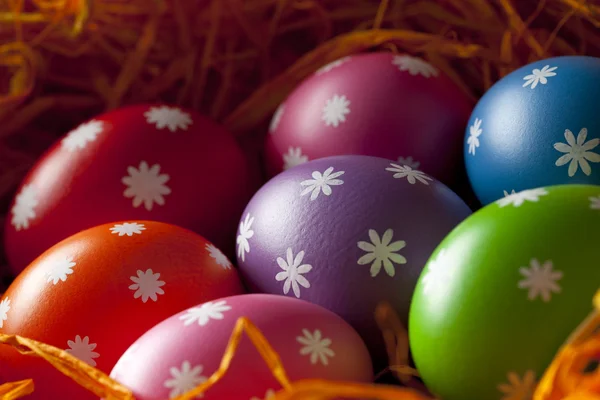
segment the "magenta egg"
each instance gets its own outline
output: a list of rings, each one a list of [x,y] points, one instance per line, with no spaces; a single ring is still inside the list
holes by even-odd
[[[237,320],[241,317],[248,317],[265,336],[273,348],[279,355],[290,380],[314,378],[368,383],[374,380],[370,356],[365,345],[353,328],[332,312],[305,301],[282,296],[263,294],[246,294],[222,298],[193,307],[171,317],[158,324],[138,339],[124,354],[111,372],[111,377],[131,389],[138,400],[162,400],[175,397],[187,392],[202,383],[218,369]],[[250,340],[244,336],[225,377],[203,394],[203,399],[235,400],[266,399],[272,393],[282,389]]]
[[[266,145],[266,165],[271,176],[291,167],[310,160],[335,155],[351,154],[377,156],[394,160],[420,170],[450,185],[464,177],[462,146],[464,131],[474,102],[439,69],[420,58],[404,54],[398,55],[387,52],[376,52],[342,58],[321,68],[299,85],[278,108],[272,119]]]
[[[448,187],[421,171],[378,157],[348,155],[322,158],[295,167],[279,174],[264,185],[253,197],[244,212],[237,234],[237,259],[241,273],[250,291],[285,295],[316,303],[340,315],[360,333],[370,349],[378,367],[387,363],[382,336],[374,318],[375,308],[384,300],[392,305],[402,320],[406,323],[413,290],[424,266],[432,252],[446,235],[472,212],[467,205]]]

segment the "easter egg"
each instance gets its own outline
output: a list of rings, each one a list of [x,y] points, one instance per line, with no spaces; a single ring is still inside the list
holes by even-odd
[[[520,68],[501,79],[486,92],[473,110],[464,138],[464,154],[468,176],[476,195],[484,205],[502,198],[504,194],[545,186],[567,184],[600,184],[600,123],[595,99],[600,90],[600,58],[581,56],[564,56],[538,61]]]
[[[442,71],[420,58],[404,54],[398,55],[388,52],[376,52],[345,57],[324,66],[300,84],[278,108],[272,119],[266,144],[266,164],[271,175],[306,161],[329,156],[351,154],[375,156],[387,158],[420,170],[448,184],[454,183],[460,176],[464,176],[461,140],[473,103]]]
[[[199,303],[226,296],[244,293],[237,271],[219,249],[199,235],[174,225],[149,221],[130,221],[102,225],[83,231],[60,242],[42,254],[20,274],[0,300],[0,333],[18,335],[40,341],[65,350],[86,363],[108,374],[125,350],[143,333],[164,319]],[[43,360],[21,355],[11,348],[0,346],[0,359],[6,368],[6,379],[13,381],[30,378],[35,379],[36,391],[32,399],[61,399],[65,400],[94,398]]]
[[[372,352],[372,356],[378,364],[387,364],[382,336],[374,317],[377,304],[383,300],[392,305],[402,320],[406,322],[412,291],[422,269],[431,253],[445,236],[471,212],[461,199],[443,184],[424,173],[382,158],[356,155],[327,157],[309,162],[283,172],[270,180],[252,198],[244,212],[237,235],[238,267],[250,291],[284,295],[309,301],[322,306],[340,315],[360,333]]]
[[[190,308],[161,322],[138,339],[121,358],[111,373],[112,377],[133,391],[135,398],[141,400],[161,400],[175,397],[189,391],[205,381],[218,369],[237,321],[241,317],[246,317],[260,330],[279,357],[290,381],[310,378],[340,381],[371,382],[373,378],[371,361],[365,345],[358,334],[337,315],[319,306],[301,300],[280,296],[264,294],[247,294],[219,299]],[[250,340],[243,338],[224,377],[202,395],[204,400],[219,399],[235,400],[264,399],[282,388]]]
[[[418,282],[410,310],[409,333],[412,356],[422,378],[431,391],[444,400],[530,399],[535,386],[561,346],[592,309],[592,298],[600,284],[600,269],[595,267],[598,257],[597,244],[600,239],[600,187],[588,185],[558,185],[518,192],[488,205],[465,220],[449,234],[433,253]]]
[[[190,229],[208,238],[227,254],[234,255],[233,246],[230,242],[242,211],[252,193],[253,175],[244,154],[230,133],[221,126],[194,111],[163,105],[134,105],[111,111],[93,118],[74,129],[52,147],[36,164],[24,180],[16,195],[6,222],[5,246],[10,263],[15,273],[19,272],[41,253],[59,241],[84,229],[109,222],[130,219],[143,219],[170,223]]]

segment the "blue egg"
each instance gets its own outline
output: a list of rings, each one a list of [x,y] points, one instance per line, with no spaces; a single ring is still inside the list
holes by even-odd
[[[560,184],[600,184],[600,58],[581,56],[562,56],[534,62],[514,71],[500,80],[484,94],[474,109],[466,130],[464,151],[467,173],[475,194],[484,205],[515,191]]]

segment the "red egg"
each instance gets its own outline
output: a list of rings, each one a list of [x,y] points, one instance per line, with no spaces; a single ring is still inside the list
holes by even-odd
[[[241,317],[248,317],[261,331],[279,356],[290,380],[317,379],[370,383],[373,379],[372,364],[366,346],[351,326],[334,313],[312,303],[283,296],[260,294],[237,295],[201,304],[166,319],[141,336],[123,355],[111,373],[111,377],[131,389],[137,400],[161,400],[175,397],[187,392],[203,382],[218,369],[237,321]],[[222,379],[202,395],[205,400],[269,400],[269,394],[282,389],[250,340],[244,336],[233,358],[229,369]]]
[[[462,165],[462,144],[465,128],[474,103],[452,81],[434,66],[419,58],[407,55],[397,55],[387,52],[378,52],[344,57],[321,68],[297,87],[278,109],[272,119],[266,145],[266,159],[267,169],[271,176],[306,161],[336,155],[366,155],[383,157],[425,172],[450,186],[464,173]]]
[[[208,238],[227,254],[233,255],[232,237],[244,206],[252,193],[254,177],[244,154],[232,136],[225,128],[193,111],[162,105],[135,105],[108,112],[84,123],[69,133],[40,159],[24,180],[13,203],[5,228],[5,244],[9,261],[15,273],[20,271],[41,253],[59,241],[84,229],[112,221],[130,219],[146,219],[171,223],[190,229]]]
[[[168,317],[196,304],[217,298],[244,293],[237,271],[223,254],[214,245],[195,233],[172,225],[158,222],[138,221],[102,225],[81,232],[64,240],[45,252],[23,271],[0,299],[0,333],[15,334],[41,341],[65,350],[87,363],[109,373],[123,352],[141,335],[153,326]],[[3,378],[12,381],[34,378],[37,390],[31,399],[81,400],[93,397],[41,359],[22,355],[7,346],[0,346],[0,359],[3,365]]]

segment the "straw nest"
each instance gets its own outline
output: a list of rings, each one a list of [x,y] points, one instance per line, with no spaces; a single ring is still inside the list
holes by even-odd
[[[429,60],[447,73],[468,94],[477,98],[496,80],[517,67],[534,60],[557,55],[583,54],[596,55],[600,54],[600,5],[583,0],[233,0],[0,0],[0,224],[5,217],[9,204],[20,181],[41,153],[61,135],[83,120],[103,111],[125,104],[153,101],[163,101],[196,109],[224,123],[239,139],[250,152],[259,147],[267,120],[280,101],[306,76],[322,65],[343,56],[376,49],[417,54]]]

